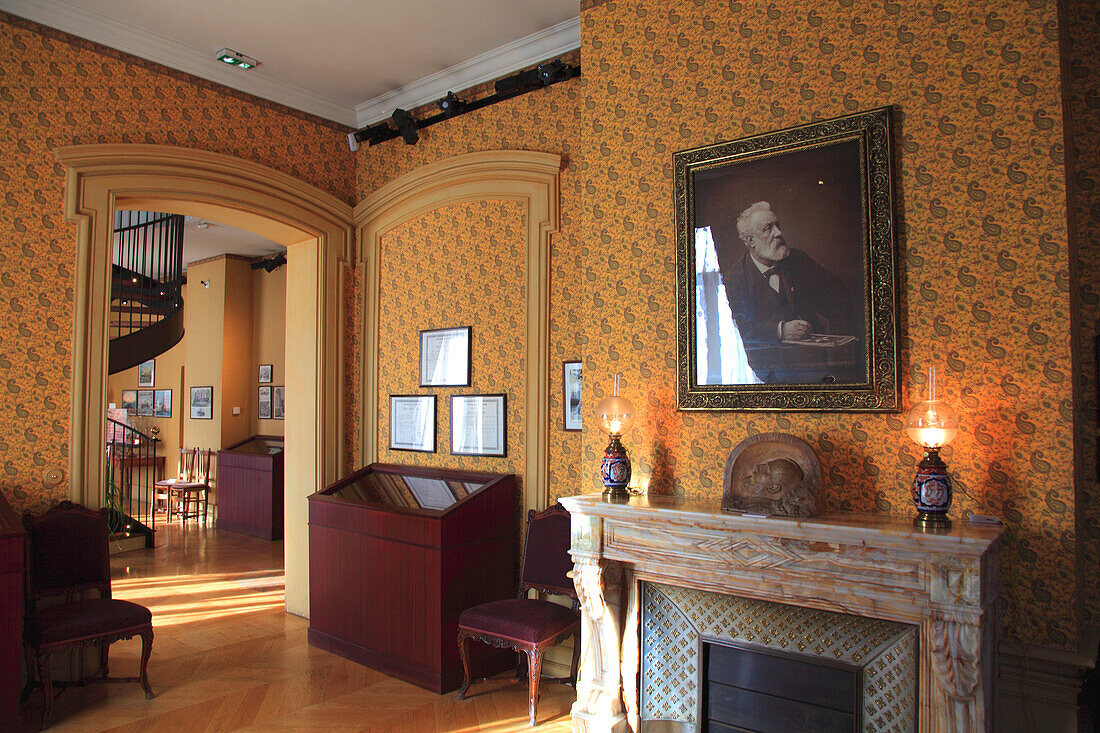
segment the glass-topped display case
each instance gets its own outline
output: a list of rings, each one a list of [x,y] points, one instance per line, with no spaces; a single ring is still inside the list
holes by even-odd
[[[219,451],[217,465],[217,528],[271,540],[283,539],[283,491],[283,436],[255,435]]]
[[[516,597],[517,494],[514,475],[381,464],[372,464],[309,497],[310,644],[441,694],[458,688],[463,676],[456,640],[458,615],[465,609],[486,602]],[[512,653],[490,650],[471,665],[474,676],[487,676],[513,667]]]

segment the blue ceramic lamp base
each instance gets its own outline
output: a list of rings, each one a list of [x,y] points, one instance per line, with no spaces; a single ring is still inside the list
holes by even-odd
[[[605,497],[616,499],[625,498],[631,496],[627,489],[631,476],[631,464],[626,451],[617,435],[611,435],[611,441],[605,450],[601,466],[601,476],[605,489],[603,493]]]
[[[952,500],[952,488],[946,465],[940,457],[938,448],[926,448],[925,456],[919,465],[912,485],[912,497],[918,513],[914,521],[915,526],[926,528],[945,528],[950,526],[950,521],[947,516]]]

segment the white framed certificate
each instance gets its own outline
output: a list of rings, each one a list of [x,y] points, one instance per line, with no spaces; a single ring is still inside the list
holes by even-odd
[[[457,395],[452,397],[451,434],[451,453],[457,455],[473,455],[506,456],[506,394],[494,395]]]
[[[434,395],[390,395],[390,438],[389,445],[390,449],[426,452],[435,452],[435,407],[436,401]]]
[[[470,327],[453,328],[420,331],[420,387],[441,386],[470,386]]]

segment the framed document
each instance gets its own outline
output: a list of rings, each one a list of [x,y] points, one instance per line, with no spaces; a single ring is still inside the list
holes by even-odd
[[[273,364],[260,364],[258,367],[258,382],[262,384],[268,384],[272,382],[273,370]]]
[[[139,387],[154,387],[154,375],[155,359],[150,359],[138,365],[138,372],[137,383]]]
[[[563,363],[563,429],[567,431],[582,431],[582,361],[568,361]]]
[[[122,390],[122,400],[121,409],[125,409],[128,415],[137,415],[137,390]]]
[[[420,332],[420,387],[438,386],[470,386],[470,327],[458,327],[456,328],[425,330]]]
[[[425,509],[440,510],[446,509],[458,502],[445,480],[437,478],[414,476],[405,476],[405,482],[421,508]]]
[[[190,388],[190,419],[213,419],[213,386],[199,386]]]
[[[452,397],[452,406],[451,453],[455,455],[471,455],[506,456],[506,394],[494,395],[464,395]]]
[[[390,449],[426,452],[435,452],[435,395],[390,395]]]
[[[258,388],[258,402],[257,415],[258,419],[272,419],[272,398],[271,393],[273,389],[269,386],[262,386]]]

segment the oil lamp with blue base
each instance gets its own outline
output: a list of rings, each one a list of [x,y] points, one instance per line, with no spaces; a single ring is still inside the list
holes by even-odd
[[[918,513],[913,524],[925,528],[945,528],[951,525],[947,516],[952,500],[952,487],[946,464],[939,455],[940,449],[952,441],[958,431],[958,418],[955,410],[938,398],[936,391],[936,378],[935,367],[929,367],[928,398],[915,404],[907,414],[906,429],[909,437],[924,448],[925,454],[918,467],[912,486],[912,497]]]
[[[631,477],[631,464],[625,448],[620,441],[621,437],[633,424],[635,417],[633,405],[630,400],[619,395],[619,375],[615,375],[613,394],[600,402],[596,409],[596,416],[604,429],[609,434],[610,442],[605,450],[601,465],[601,477],[605,487],[604,496],[613,499],[627,498],[630,494],[627,488]]]

